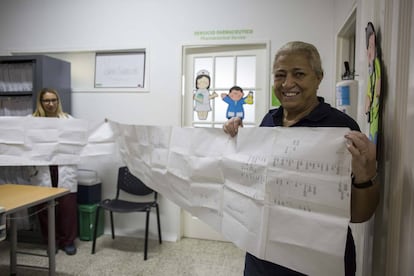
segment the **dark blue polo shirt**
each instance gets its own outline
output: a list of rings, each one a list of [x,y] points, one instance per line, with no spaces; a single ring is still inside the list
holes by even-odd
[[[347,127],[353,130],[361,131],[358,125],[351,117],[326,103],[322,97],[317,97],[320,103],[313,111],[291,127]],[[264,127],[268,127],[283,126],[283,108],[282,107],[270,110],[264,117],[260,126]]]
[[[313,111],[291,127],[347,127],[353,130],[361,131],[358,124],[350,117],[344,113],[324,102],[323,97],[317,97],[320,103]],[[287,268],[258,258],[246,252],[244,276],[302,276],[305,275]],[[354,240],[350,229],[348,226],[348,232],[345,253],[344,252],[345,274],[347,276],[354,276],[356,269],[356,257]],[[270,110],[264,117],[260,126],[263,127],[268,127],[283,126],[283,107]]]

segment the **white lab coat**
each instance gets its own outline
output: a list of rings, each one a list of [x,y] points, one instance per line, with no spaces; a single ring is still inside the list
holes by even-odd
[[[58,187],[68,189],[72,193],[77,192],[77,165],[58,165]],[[49,166],[34,166],[30,168],[30,184],[40,186],[52,187],[51,178],[49,168]],[[66,113],[66,116],[60,118],[74,118]]]
[[[77,165],[58,165],[58,170],[59,174],[58,179],[58,187],[68,189],[72,193],[77,191]],[[31,167],[32,171],[31,174],[30,181],[32,185],[51,187],[52,186],[50,173],[49,166],[37,166],[35,167]]]

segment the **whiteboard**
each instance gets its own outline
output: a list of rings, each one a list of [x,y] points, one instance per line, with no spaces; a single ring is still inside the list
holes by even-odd
[[[109,87],[124,88],[126,87],[131,88],[144,88],[145,62],[145,52],[128,52],[116,53],[110,52],[112,53],[96,53],[95,66],[95,88],[105,88]]]

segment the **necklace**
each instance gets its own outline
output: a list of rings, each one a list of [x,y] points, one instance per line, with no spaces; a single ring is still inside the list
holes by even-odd
[[[300,113],[296,113],[296,115],[294,119],[287,119],[288,114],[287,114],[286,110],[283,110],[283,126],[287,126],[285,127],[291,126],[295,124],[312,112],[312,111],[319,103],[319,101],[317,99],[313,104]]]
[[[287,119],[285,115],[283,118],[283,125],[285,126],[289,126],[294,125],[297,121],[298,123],[299,119],[295,119],[297,118],[291,120]]]

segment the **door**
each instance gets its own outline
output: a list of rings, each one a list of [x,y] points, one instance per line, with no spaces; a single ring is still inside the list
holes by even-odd
[[[182,127],[209,127],[220,128],[227,121],[226,112],[228,105],[222,98],[222,94],[227,94],[232,86],[238,86],[243,89],[244,97],[253,95],[253,104],[243,104],[244,114],[244,127],[258,126],[269,108],[269,100],[271,96],[269,81],[270,76],[269,55],[269,43],[264,43],[254,44],[187,46],[183,46],[183,90]],[[217,240],[225,240],[222,236],[196,217],[183,210],[183,236],[187,237]],[[196,78],[203,74],[207,74],[210,79],[208,89],[204,95],[209,95],[209,110],[202,115],[196,107],[195,92],[201,88],[196,86]]]

